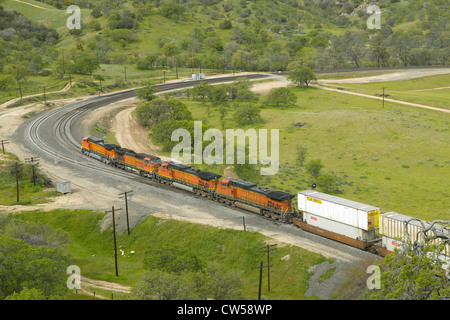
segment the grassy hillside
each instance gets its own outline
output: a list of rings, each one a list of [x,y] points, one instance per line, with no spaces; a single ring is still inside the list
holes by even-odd
[[[195,256],[205,264],[218,263],[228,272],[238,273],[242,283],[242,294],[245,299],[256,299],[258,292],[259,271],[252,268],[265,258],[265,254],[260,252],[260,247],[265,245],[268,239],[257,233],[219,229],[211,227],[172,220],[166,220],[149,217],[133,229],[130,236],[124,233],[117,237],[118,249],[123,250],[124,254],[118,256],[119,277],[115,277],[113,242],[111,227],[101,233],[99,223],[105,214],[97,212],[79,210],[75,211],[57,210],[45,213],[37,211],[14,215],[15,218],[32,223],[41,223],[49,225],[56,229],[61,229],[69,234],[70,242],[63,251],[71,257],[71,263],[79,266],[83,276],[119,283],[133,287],[141,280],[144,270],[143,261],[150,248],[155,244],[175,246]],[[307,288],[308,268],[325,260],[321,256],[296,247],[279,245],[277,250],[271,253],[271,264],[273,264],[271,276],[271,289],[270,294],[263,288],[263,296],[267,299],[305,299],[304,294]]]
[[[6,18],[0,26],[0,40],[3,46],[0,67],[5,71],[0,80],[2,101],[18,96],[19,83],[27,94],[42,92],[44,86],[62,89],[72,75],[74,81],[86,82],[82,75],[95,82],[89,86],[91,92],[99,91],[99,77],[103,77],[103,84],[110,90],[138,84],[124,77],[124,66],[130,74],[138,69],[152,71],[151,78],[163,78],[162,70],[169,70],[173,78],[177,68],[185,68],[185,75],[202,70],[284,71],[290,62],[297,61],[314,69],[433,65],[445,65],[449,63],[448,3],[436,0],[430,1],[391,1],[385,0],[378,3],[381,10],[381,29],[368,30],[366,22],[370,15],[367,11],[368,1],[326,2],[309,0],[299,1],[240,1],[200,0],[178,1],[109,1],[5,0],[0,3],[3,7],[2,16]],[[66,25],[69,15],[65,10],[70,3],[81,6],[81,30],[69,30]],[[36,29],[26,19],[55,31],[57,35],[38,30],[35,37],[25,30]],[[10,66],[21,62],[26,69],[24,76],[16,77]]]

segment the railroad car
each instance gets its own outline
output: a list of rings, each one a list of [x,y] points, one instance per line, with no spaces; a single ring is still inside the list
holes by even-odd
[[[143,153],[136,153],[132,150],[120,147],[116,149],[116,159],[114,165],[119,168],[135,172],[143,176],[146,176],[150,178],[154,178],[161,164],[161,159],[155,156]]]
[[[379,225],[380,208],[374,206],[368,205],[342,198],[311,190],[298,192],[298,208],[302,218],[293,220],[294,224],[311,232],[318,233],[323,236],[356,246],[362,249],[369,249],[374,244],[380,242],[377,232]]]
[[[221,202],[234,205],[238,202],[258,208],[260,210],[260,214],[276,219],[286,221],[290,219],[295,213],[292,206],[292,199],[296,196],[294,195],[279,191],[273,191],[269,189],[258,187],[255,183],[249,182],[240,179],[230,178],[221,180],[217,187],[216,194],[217,200]]]
[[[389,212],[380,215],[380,233],[382,237],[382,248],[388,252],[386,253],[393,253],[395,249],[401,249],[409,234],[410,241],[422,241],[424,240],[421,232],[426,228],[430,227],[432,223],[425,221],[416,219],[412,217],[393,212]],[[447,243],[442,249],[439,255],[439,259],[442,261],[444,270],[450,266],[450,244]],[[440,225],[433,225],[439,233],[450,235],[450,229]],[[431,244],[442,245],[443,243],[441,238],[437,237],[437,238],[428,242]],[[432,232],[428,231],[427,236],[433,236]]]
[[[217,187],[218,181],[221,175],[209,172],[204,172],[193,168],[184,164],[172,162],[164,162],[158,169],[157,179],[161,182],[171,184],[175,183],[187,186],[192,189],[194,193],[207,197],[214,198],[214,193]]]
[[[82,142],[82,147],[81,151],[85,154],[103,162],[107,164],[112,164],[117,156],[115,151],[119,146],[112,144],[105,143],[102,139],[97,138],[93,137],[85,137]]]

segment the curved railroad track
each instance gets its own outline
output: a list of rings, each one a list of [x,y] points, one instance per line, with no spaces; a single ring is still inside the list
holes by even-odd
[[[74,138],[72,134],[72,125],[78,118],[95,109],[127,99],[136,97],[134,89],[124,91],[87,99],[86,101],[73,103],[48,112],[33,119],[26,129],[26,134],[25,138],[36,148],[49,157],[53,157],[55,162],[64,161],[73,165],[82,166],[100,172],[107,174],[113,174],[128,178],[139,179],[137,175],[111,167],[96,160],[84,156],[80,153],[81,143]],[[155,86],[158,92],[183,89],[193,86],[203,81],[212,84],[233,81],[240,78],[244,78],[255,79],[267,77],[265,74],[251,74],[244,76],[236,76],[170,83]],[[148,179],[140,179],[140,180],[144,181]]]

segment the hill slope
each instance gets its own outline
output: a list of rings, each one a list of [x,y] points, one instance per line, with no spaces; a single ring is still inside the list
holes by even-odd
[[[344,4],[337,1],[291,0],[278,1],[266,0],[251,1],[235,0],[179,0],[175,1],[147,0],[134,1],[46,0],[41,1],[25,0],[5,0],[1,11],[0,38],[2,49],[0,59],[3,72],[12,76],[3,76],[0,87],[4,91],[15,91],[17,83],[38,75],[53,75],[56,79],[68,78],[69,73],[91,75],[99,68],[99,64],[125,64],[141,70],[188,68],[204,68],[220,70],[243,69],[247,71],[285,71],[289,62],[298,61],[315,69],[434,65],[445,65],[449,63],[450,38],[448,29],[449,5],[446,1],[406,1],[386,0],[376,2],[381,10],[381,29],[367,30],[367,21],[371,14],[367,13],[368,1],[348,1]],[[82,28],[70,30],[65,26],[69,15],[65,10],[70,3],[81,7]],[[21,70],[26,76],[18,76],[8,67],[16,63],[23,63],[27,70]],[[51,29],[51,34],[42,27],[35,27],[43,24]],[[20,30],[33,30],[28,36]]]

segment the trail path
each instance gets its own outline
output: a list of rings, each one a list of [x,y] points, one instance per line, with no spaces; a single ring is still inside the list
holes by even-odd
[[[128,286],[126,286],[116,283],[93,279],[81,275],[81,293],[89,295],[94,296],[95,289],[99,289],[119,293],[126,293],[126,294],[130,293],[132,288]],[[111,297],[106,297],[95,293],[95,297],[102,299],[111,299]]]
[[[450,68],[437,68],[435,69],[420,69],[400,70],[396,72],[389,71],[385,74],[357,78],[339,79],[322,79],[317,82],[320,83],[324,83],[328,84],[333,83],[343,84],[348,83],[372,83],[392,81],[406,80],[411,79],[429,76],[436,75],[446,74],[450,73]],[[354,71],[357,72],[357,70]]]
[[[30,3],[18,0],[13,0],[16,2],[17,2],[31,6],[44,10],[58,10],[56,9],[51,9],[43,7]]]
[[[441,108],[425,105],[413,103],[397,100],[386,98],[384,100],[387,102],[391,102],[404,105],[422,108],[446,113],[450,113],[450,110],[448,109]],[[318,88],[324,90],[332,91],[340,93],[354,95],[373,99],[382,100],[384,99],[381,97],[364,94],[336,89],[325,87],[318,85],[310,85],[310,86]]]
[[[67,83],[64,87],[63,89],[57,91],[47,92],[46,91],[46,95],[55,93],[59,93],[67,91],[76,83],[73,82],[71,83]],[[20,100],[21,98],[20,97],[8,101],[0,105],[0,109],[1,109],[5,108],[14,103]],[[25,99],[30,97],[43,96],[43,93],[37,93],[39,94],[35,94],[24,96],[23,95],[22,99]]]

